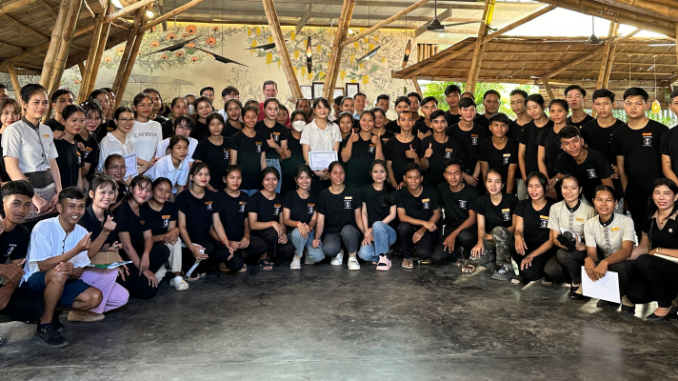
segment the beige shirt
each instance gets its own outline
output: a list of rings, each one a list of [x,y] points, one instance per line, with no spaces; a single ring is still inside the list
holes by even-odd
[[[580,201],[579,205],[571,212],[565,200],[553,205],[550,210],[548,228],[557,231],[558,233],[562,233],[561,229],[572,232],[582,239],[584,239],[584,226],[585,222],[596,215],[594,208],[585,203]]]
[[[57,151],[53,141],[53,137],[51,129],[42,123],[37,128],[24,118],[7,127],[2,135],[2,145],[4,157],[13,157],[19,159],[19,169],[24,173],[41,172],[50,169],[49,161],[58,157]]]
[[[598,216],[592,218],[585,222],[584,233],[587,247],[599,248],[605,258],[609,257],[613,253],[620,250],[624,241],[630,241],[635,242],[635,234],[633,220],[629,217],[625,215],[615,213],[611,221],[602,225]]]

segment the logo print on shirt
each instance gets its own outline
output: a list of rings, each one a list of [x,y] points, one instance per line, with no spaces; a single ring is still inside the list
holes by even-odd
[[[652,147],[652,133],[643,133],[643,146],[646,147]]]
[[[240,202],[239,203],[239,213],[243,213],[245,212],[245,208],[247,203],[242,201]]]
[[[165,228],[167,228],[169,223],[169,219],[172,217],[169,215],[164,215],[162,216],[163,222],[162,227]]]
[[[273,139],[275,143],[279,143],[280,139],[280,133],[278,132],[273,132]]]
[[[597,176],[596,172],[594,168],[591,168],[587,169],[588,178],[591,179],[597,178]]]
[[[281,204],[274,204],[274,211],[273,215],[276,216],[278,216],[280,212],[280,210],[282,206]]]
[[[430,208],[430,199],[426,198],[428,199],[422,199],[423,210],[429,210]]]
[[[224,149],[224,160],[228,160],[229,158],[229,152],[231,152],[227,149]]]
[[[466,210],[467,208],[467,201],[463,200],[459,200],[459,207],[462,209]]]
[[[472,134],[471,137],[471,144],[475,146],[476,145],[478,145],[478,135],[476,134]]]
[[[346,196],[343,201],[344,207],[345,210],[349,210],[352,209],[352,197],[350,196]]]
[[[548,216],[540,215],[540,228],[543,229],[547,229],[548,227],[548,222],[549,218]]]
[[[444,155],[445,160],[446,159],[450,159],[453,151],[454,150],[450,148],[446,148]]]
[[[212,205],[212,201],[208,201],[206,202],[205,203],[207,212],[208,211],[212,211],[213,209]]]
[[[77,158],[77,162],[78,166],[81,166],[82,162],[82,158],[80,152],[78,151],[76,151]]]
[[[308,205],[307,203],[307,214],[313,214],[314,212],[314,210],[315,204],[313,204],[309,203]]]
[[[506,153],[504,154],[503,155],[503,164],[508,166],[510,158],[511,154],[510,153]]]
[[[510,221],[511,219],[511,212],[509,208],[505,208],[507,209],[502,209],[502,214],[504,222],[505,221]]]
[[[262,151],[262,142],[255,142],[256,146],[256,153],[261,153]]]
[[[10,256],[14,250],[17,246],[16,244],[9,244],[8,250],[7,251],[6,256]]]
[[[368,149],[368,153],[373,154],[375,153],[376,146],[372,144],[371,143]]]
[[[90,147],[86,147],[85,150],[85,155],[84,153],[85,160],[93,150],[94,149]]]

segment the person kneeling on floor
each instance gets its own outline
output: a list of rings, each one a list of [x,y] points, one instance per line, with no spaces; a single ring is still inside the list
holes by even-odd
[[[64,329],[58,318],[59,314],[55,311],[58,306],[78,311],[87,311],[98,307],[104,297],[99,289],[90,286],[80,279],[85,266],[90,264],[88,252],[91,241],[89,232],[77,223],[85,212],[85,192],[75,187],[69,187],[59,192],[57,208],[59,215],[39,222],[32,231],[22,286],[44,298],[45,307],[32,342],[48,348],[59,348],[68,345],[68,341],[58,332]]]

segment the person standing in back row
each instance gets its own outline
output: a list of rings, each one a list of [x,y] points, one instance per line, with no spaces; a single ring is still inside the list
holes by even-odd
[[[489,136],[488,131],[479,125],[474,123],[474,118],[476,115],[476,105],[473,99],[465,98],[459,101],[459,107],[462,119],[458,124],[447,127],[446,134],[459,143],[464,151],[464,162],[465,172],[463,175],[464,182],[472,186],[477,186],[480,175],[481,169],[478,157],[478,143]]]
[[[645,211],[652,184],[657,179],[663,177],[659,147],[662,136],[668,129],[665,125],[647,118],[646,114],[648,94],[644,89],[635,87],[627,89],[624,94],[624,109],[628,117],[628,123],[618,128],[612,136],[612,151],[616,156],[621,181],[624,192],[625,205],[624,209],[630,211],[634,222],[636,233],[640,238],[645,218]]]
[[[492,89],[485,92],[483,96],[483,104],[485,111],[484,113],[477,116],[474,120],[475,123],[485,128],[489,133],[490,117],[498,112],[501,104],[501,96],[498,91]]]
[[[572,113],[570,117],[567,117],[566,124],[575,126],[581,129],[583,125],[594,120],[594,118],[585,112],[584,109],[586,94],[586,90],[577,85],[570,85],[564,91],[569,107]]]

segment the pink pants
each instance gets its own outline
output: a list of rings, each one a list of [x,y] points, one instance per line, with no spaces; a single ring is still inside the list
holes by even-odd
[[[129,292],[122,286],[116,282],[118,274],[117,269],[85,268],[80,278],[82,280],[89,285],[98,289],[103,293],[103,299],[99,306],[89,311],[100,314],[117,308],[126,304],[129,298]]]

